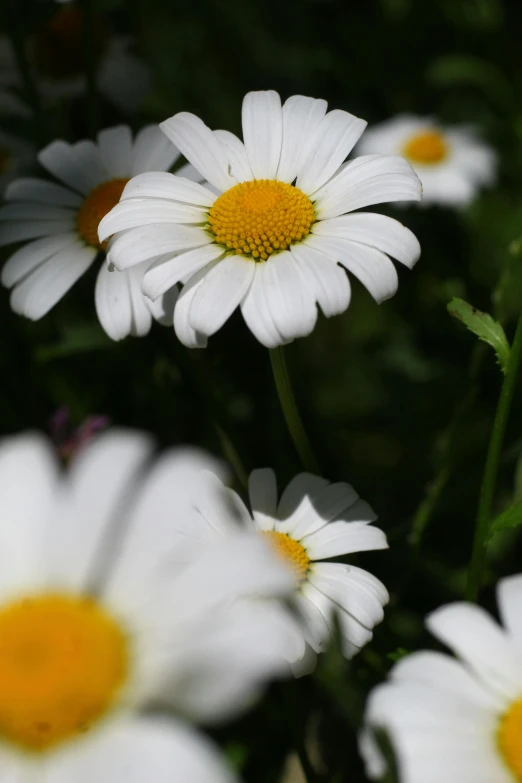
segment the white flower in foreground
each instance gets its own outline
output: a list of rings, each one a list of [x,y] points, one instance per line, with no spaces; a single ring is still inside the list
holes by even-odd
[[[189,347],[205,346],[207,337],[218,331],[238,305],[257,340],[271,348],[312,332],[317,319],[317,303],[327,317],[342,313],[350,303],[350,284],[341,264],[356,275],[378,303],[394,295],[399,279],[389,255],[411,268],[419,257],[420,247],[412,232],[390,217],[368,213],[345,214],[372,204],[397,200],[420,199],[421,184],[407,161],[396,156],[365,156],[342,165],[367,123],[342,110],[327,111],[327,102],[294,95],[282,105],[276,91],[247,93],[243,103],[243,142],[227,131],[211,131],[197,116],[181,112],[159,126],[217,192],[174,175],[150,173],[133,179],[122,193],[122,200],[100,224],[101,240],[122,231],[111,243],[110,259],[118,269],[125,270],[145,262],[153,263],[143,280],[143,292],[154,301],[180,281],[186,284],[175,308],[174,325],[179,339]]]
[[[377,779],[385,773],[385,765],[372,733],[376,729],[384,729],[396,751],[400,783],[511,783],[522,780],[522,574],[500,581],[498,588],[498,604],[504,628],[500,627],[483,609],[468,603],[454,603],[432,613],[427,620],[429,630],[460,657],[460,662],[441,652],[419,652],[406,657],[393,668],[390,681],[376,688],[370,696],[366,718],[368,727],[361,744],[370,776]]]
[[[420,178],[423,188],[423,203],[437,203],[455,206],[464,206],[473,200],[482,186],[494,183],[496,171],[496,156],[493,150],[481,140],[473,129],[466,126],[443,127],[436,120],[408,115],[401,115],[369,129],[356,149],[361,154],[402,154],[411,164]]]
[[[279,595],[291,589],[292,579],[268,548],[251,535],[207,549],[197,563],[173,570],[168,561],[176,544],[176,520],[190,516],[189,496],[196,477],[194,453],[185,465],[182,451],[165,453],[147,472],[151,451],[149,440],[137,433],[111,432],[88,445],[74,461],[68,474],[61,475],[48,444],[37,435],[18,436],[0,442],[0,741],[0,777],[13,783],[45,779],[46,783],[152,783],[230,783],[233,779],[208,741],[188,725],[187,719],[216,719],[242,708],[265,679],[280,672],[282,639],[276,638],[267,622],[254,624],[236,599],[240,594],[267,590]],[[204,456],[198,467],[213,464]],[[162,706],[162,717],[153,711]]]
[[[72,144],[55,140],[38,154],[38,160],[60,183],[34,178],[19,179],[8,185],[4,198],[8,204],[0,209],[0,246],[21,242],[27,242],[11,256],[3,268],[1,278],[3,285],[12,289],[11,306],[19,314],[34,320],[40,319],[60,300],[87,270],[99,254],[105,256],[106,243],[99,242],[97,231],[100,220],[118,201],[123,189],[130,178],[143,171],[168,169],[180,154],[155,126],[144,127],[134,139],[128,126],[117,126],[99,132],[96,143],[86,140]],[[143,335],[149,331],[153,315],[160,320],[164,318],[166,310],[172,311],[172,301],[160,299],[154,303],[142,295],[140,285],[146,265],[137,266],[124,273],[109,271],[106,264],[102,263],[96,283],[95,300],[97,315],[104,329],[112,339],[118,340],[130,334]]]
[[[324,562],[329,558],[363,551],[387,548],[385,533],[369,524],[377,518],[369,505],[346,483],[329,483],[326,479],[306,473],[299,474],[289,483],[278,503],[275,473],[270,468],[253,471],[249,480],[250,512],[235,492],[226,490],[214,474],[204,474],[194,504],[199,516],[198,526],[180,519],[183,526],[180,531],[185,537],[185,557],[190,560],[201,556],[201,542],[234,537],[246,528],[255,530],[268,540],[278,554],[292,569],[295,579],[294,598],[302,623],[298,623],[281,602],[271,600],[251,602],[251,609],[277,627],[287,627],[290,634],[286,658],[298,674],[314,665],[315,653],[323,651],[333,630],[334,616],[338,617],[345,655],[350,658],[371,640],[373,627],[383,620],[383,606],[388,602],[388,594],[383,584],[371,574],[361,568],[340,563]]]

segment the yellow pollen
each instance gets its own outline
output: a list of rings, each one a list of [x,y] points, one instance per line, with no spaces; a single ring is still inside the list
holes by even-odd
[[[256,261],[265,261],[272,254],[285,250],[292,244],[300,241],[308,234],[315,219],[314,207],[309,198],[299,189],[291,185],[275,180],[262,179],[241,183],[229,189],[218,198],[209,212],[209,224],[218,244],[230,251],[249,257]]]
[[[447,145],[442,135],[438,131],[432,130],[420,133],[412,137],[403,147],[403,154],[410,162],[427,165],[433,165],[442,162],[447,156],[448,152]]]
[[[501,719],[498,731],[498,745],[505,762],[512,773],[516,781],[522,781],[522,698],[513,703]]]
[[[120,625],[92,599],[58,594],[43,594],[15,601],[0,608],[0,738],[33,752],[42,751],[85,732],[109,710],[128,674],[128,650],[126,637]]]
[[[286,534],[274,531],[263,531],[263,535],[267,536],[276,552],[293,570],[298,587],[305,580],[310,564],[310,560],[303,545]]]
[[[107,241],[100,243],[98,236],[98,225],[102,219],[119,201],[128,179],[113,179],[94,188],[85,198],[79,210],[77,217],[77,230],[86,243],[101,250],[107,247]]]

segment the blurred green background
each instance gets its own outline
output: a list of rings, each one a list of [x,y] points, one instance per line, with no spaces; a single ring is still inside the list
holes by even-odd
[[[418,235],[424,252],[414,272],[400,269],[400,288],[395,298],[378,307],[355,279],[350,310],[329,322],[321,316],[313,335],[288,347],[288,355],[299,405],[325,475],[331,480],[349,480],[375,508],[391,543],[391,551],[362,555],[357,561],[382,579],[391,592],[391,604],[371,646],[351,663],[343,662],[334,644],[312,678],[273,689],[248,717],[214,732],[247,782],[281,781],[286,758],[303,733],[325,782],[354,783],[365,780],[355,738],[366,691],[383,677],[395,658],[428,642],[421,625],[424,614],[442,603],[462,597],[482,469],[502,376],[492,354],[447,313],[446,304],[456,295],[499,317],[510,337],[522,302],[522,256],[516,244],[522,233],[522,4],[498,0],[263,0],[92,0],[102,38],[118,33],[133,36],[137,53],[152,69],[154,86],[141,111],[130,118],[101,99],[98,108],[99,128],[124,121],[137,128],[185,109],[197,113],[210,125],[239,132],[241,100],[248,90],[274,88],[285,98],[296,93],[318,96],[375,124],[401,111],[436,116],[443,122],[473,123],[499,154],[499,182],[466,209],[382,207],[382,211],[400,219]],[[7,292],[0,291],[0,427],[3,434],[34,427],[45,431],[53,411],[66,404],[77,424],[91,413],[105,413],[115,425],[138,427],[154,432],[161,447],[187,441],[220,452],[221,442],[214,418],[233,441],[248,469],[271,464],[284,483],[300,469],[275,397],[267,352],[257,343],[236,314],[203,352],[188,353],[176,341],[172,331],[155,325],[149,337],[112,343],[97,323],[93,305],[94,268],[42,322],[28,323],[10,312]],[[87,137],[92,124],[84,94],[43,110],[41,121],[0,116],[0,127],[40,143],[59,136],[73,140]],[[522,497],[520,392],[509,423],[496,500],[497,512]],[[6,10],[4,29],[22,28],[26,40],[38,35],[59,8],[52,0],[14,1]],[[496,537],[489,561],[485,604],[493,607],[493,586],[498,576],[520,570],[520,538],[513,533]],[[414,521],[427,527],[419,547],[411,544]]]

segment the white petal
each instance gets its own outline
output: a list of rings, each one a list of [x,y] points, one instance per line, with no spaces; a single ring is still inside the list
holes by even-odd
[[[282,137],[282,114],[280,97],[277,92],[270,90],[247,93],[243,101],[242,112],[242,122],[244,143],[252,172],[255,179],[275,179],[281,153]]]
[[[213,132],[223,147],[229,162],[230,169],[230,173],[237,182],[249,181],[254,179],[244,144],[240,140],[237,136],[225,130],[217,130]]]
[[[322,477],[309,473],[300,473],[292,479],[283,492],[279,502],[277,515],[281,521],[293,515],[299,507],[304,497],[308,497],[311,502],[315,502],[315,497],[321,494],[324,489],[329,486],[329,482]]]
[[[349,553],[388,548],[386,537],[382,530],[366,524],[357,522],[351,523],[336,521],[329,524],[301,540],[302,545],[307,549],[307,554],[311,560],[319,560]]]
[[[141,291],[141,286],[144,269],[138,266],[122,272],[116,270],[110,271],[105,263],[101,266],[96,282],[95,295],[96,311],[101,324],[105,331],[111,339],[118,341],[129,335],[142,336],[148,333],[151,327],[152,317],[150,310]]]
[[[179,151],[175,145],[165,137],[158,126],[154,125],[150,125],[143,128],[136,136],[133,149],[133,153],[132,168],[130,174],[133,176],[152,171],[168,171],[179,156]]]
[[[105,168],[112,178],[126,178],[130,176],[132,163],[132,134],[130,128],[125,125],[120,125],[114,127],[102,130],[97,137],[100,155]]]
[[[77,213],[76,211],[68,208],[50,204],[43,204],[38,202],[22,201],[24,202],[10,203],[0,208],[0,222],[16,220],[32,221],[33,220],[68,220],[73,222]]]
[[[294,95],[287,99],[282,108],[283,127],[281,155],[277,172],[277,179],[291,184],[295,179],[310,151],[309,146],[315,136],[316,131],[327,110],[327,101],[311,98],[299,95]]]
[[[46,767],[46,782],[51,783],[94,783],[169,783],[203,783],[234,783],[235,777],[224,765],[218,753],[206,738],[178,721],[171,719],[147,716],[126,719],[104,728],[89,742],[76,744],[70,749],[54,754]]]
[[[207,213],[203,210],[184,204],[163,199],[127,199],[114,206],[110,212],[100,221],[98,228],[99,241],[104,241],[111,235],[123,230],[154,224],[168,223],[201,224],[205,222]]]
[[[395,295],[398,286],[398,276],[394,265],[387,255],[372,247],[343,239],[323,236],[309,235],[306,240],[308,245],[329,256],[335,261],[341,264],[356,276],[369,292],[378,304]]]
[[[382,583],[378,583],[381,590],[382,601],[376,598],[376,589],[368,587],[366,579],[360,579],[357,571],[353,572],[351,566],[335,563],[318,563],[313,566],[309,579],[316,587],[345,611],[352,615],[356,620],[370,630],[384,619],[383,605],[390,599]]]
[[[522,575],[516,575],[501,580],[498,584],[497,589],[497,599],[500,613],[503,624],[519,648],[522,646]]]
[[[257,262],[252,283],[246,295],[241,303],[241,309],[244,320],[259,342],[269,349],[287,342],[280,333],[268,304],[266,293],[266,264]]]
[[[209,336],[217,332],[235,310],[248,290],[253,279],[256,263],[236,255],[229,255],[220,260],[206,275],[201,285],[195,293],[189,313],[189,320],[192,327],[196,331]]]
[[[151,260],[155,257],[166,253],[179,251],[210,244],[214,241],[203,229],[175,224],[152,224],[147,226],[128,230],[117,236],[111,244],[109,255],[111,261],[119,270],[123,270],[147,260]],[[106,230],[110,232],[110,221],[107,219]]]
[[[236,184],[236,180],[228,173],[228,159],[221,144],[208,127],[197,116],[182,111],[159,125],[161,129],[203,176],[209,182],[221,191],[225,191]]]
[[[329,257],[304,243],[291,246],[290,250],[303,274],[312,295],[326,317],[331,317],[345,311],[349,306],[351,295],[351,287],[345,271]]]
[[[10,301],[12,309],[19,314],[36,321],[45,315],[70,289],[74,284],[87,270],[91,265],[97,254],[96,248],[83,245],[78,242],[74,245],[67,246],[42,264],[13,289]]]
[[[1,279],[2,284],[7,287],[11,287],[21,280],[38,266],[52,256],[67,246],[73,246],[77,241],[77,236],[74,232],[55,236],[38,239],[22,247],[11,256],[3,267]]]
[[[183,177],[165,172],[148,172],[135,177],[128,182],[120,199],[139,198],[168,199],[203,207],[211,207],[215,200],[215,195],[198,183]]]
[[[0,246],[8,245],[17,242],[47,236],[54,236],[75,230],[75,222],[71,219],[65,220],[19,221],[5,225],[0,226]]]
[[[322,220],[356,210],[369,205],[387,202],[421,199],[422,186],[419,179],[408,162],[399,156],[386,156],[371,155],[361,157],[349,162],[342,170],[313,195],[317,219]]]
[[[514,693],[522,693],[522,652],[512,643],[507,635],[482,608],[467,603],[454,603],[436,611],[427,618],[426,625],[431,632],[463,658],[488,686],[501,695],[512,699]]]
[[[144,275],[142,287],[144,294],[152,300],[156,299],[178,283],[186,281],[194,274],[214,260],[219,259],[223,254],[223,249],[215,244],[211,244],[188,251],[179,253],[173,257],[169,254],[161,257],[151,265]]]
[[[297,265],[290,251],[285,251],[275,256],[271,256],[263,265],[265,269],[263,279],[265,299],[277,330],[281,334],[285,341],[291,341],[296,338],[306,336],[312,332],[317,319],[317,309],[313,298],[300,273]]]
[[[7,188],[4,197],[7,201],[29,200],[43,203],[69,207],[79,207],[82,202],[81,196],[74,192],[58,184],[35,178],[22,178],[14,181]]]
[[[341,110],[333,110],[324,116],[313,132],[308,143],[309,152],[298,173],[296,185],[307,195],[314,193],[319,188],[337,171],[352,149],[365,129],[367,122]]]
[[[81,193],[86,194],[102,182],[104,178],[104,174],[99,157],[97,161],[91,147],[79,147],[70,145],[58,139],[50,144],[39,153],[38,159],[42,166],[72,189]]]
[[[174,312],[174,326],[175,332],[180,341],[187,347],[194,348],[199,348],[206,347],[207,343],[207,337],[201,333],[196,332],[191,325],[189,319],[189,315],[193,300],[206,275],[217,261],[212,261],[193,275],[183,288],[178,298]]]
[[[349,511],[359,498],[358,494],[351,485],[341,482],[327,485],[323,487],[308,481],[309,474],[301,474],[303,494],[299,499],[295,497],[296,509],[275,527],[280,530],[289,534],[292,538],[299,540],[322,528],[333,520],[342,516],[344,521],[345,512]]]
[[[155,301],[151,301],[147,296],[144,295],[145,303],[155,321],[164,326],[173,326],[174,309],[179,295],[179,287],[175,285],[162,295],[158,297]]]
[[[270,468],[254,470],[249,477],[248,484],[249,500],[256,526],[260,530],[272,530],[274,527],[274,518],[277,513],[277,484],[275,472]]]
[[[301,592],[296,597],[296,604],[306,624],[305,632],[307,641],[315,652],[319,653],[324,651],[327,642],[331,635],[333,623],[333,605],[329,600],[308,581],[302,584]]]
[[[320,221],[314,224],[313,233],[319,236],[339,237],[370,246],[394,258],[411,269],[419,259],[421,250],[420,245],[414,234],[397,220],[383,215],[370,213],[356,213]]]

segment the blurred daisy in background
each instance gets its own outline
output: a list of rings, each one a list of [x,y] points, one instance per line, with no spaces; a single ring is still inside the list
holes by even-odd
[[[375,740],[374,731],[384,731],[395,749],[400,783],[512,783],[522,779],[522,574],[501,581],[498,586],[498,605],[504,628],[500,627],[484,610],[472,604],[456,603],[441,608],[428,617],[427,628],[459,656],[460,661],[440,652],[417,652],[406,657],[393,668],[389,682],[376,688],[370,696],[366,714],[367,728],[360,745],[367,762],[368,774],[373,778],[382,778],[387,766]]]
[[[243,103],[243,142],[227,131],[212,131],[196,116],[183,112],[160,124],[162,129],[213,188],[196,186],[175,175],[149,173],[132,180],[124,190],[121,203],[100,223],[101,242],[119,231],[110,247],[110,261],[123,271],[146,262],[152,265],[143,280],[143,292],[154,301],[179,282],[186,283],[175,309],[174,326],[179,339],[187,346],[200,347],[224,324],[238,305],[249,328],[263,345],[271,348],[311,333],[317,320],[317,303],[327,317],[342,313],[350,303],[350,283],[340,264],[357,276],[378,303],[394,295],[398,285],[397,272],[390,256],[411,269],[419,257],[420,247],[414,235],[397,221],[382,215],[364,213],[346,214],[372,204],[398,200],[420,200],[421,184],[408,162],[399,156],[367,156],[342,164],[365,129],[366,122],[342,110],[327,111],[327,102],[302,96],[291,96],[282,107],[278,93],[272,91],[247,93]]]
[[[152,447],[145,435],[116,431],[97,437],[72,463],[67,475],[60,472],[50,445],[37,434],[9,438],[0,443],[0,498],[2,519],[0,629],[0,761],[3,777],[14,782],[43,778],[49,783],[80,781],[154,783],[230,783],[233,779],[210,742],[188,725],[193,720],[214,720],[234,713],[250,701],[265,680],[280,674],[283,641],[261,617],[255,625],[236,599],[244,593],[260,592],[283,596],[292,588],[291,574],[256,536],[247,535],[206,550],[199,561],[183,570],[169,567],[168,558],[176,544],[176,518],[190,515],[190,497],[196,478],[193,454],[186,466],[182,450],[167,452],[147,470]],[[198,467],[209,467],[209,456]]]
[[[16,177],[25,172],[33,165],[36,160],[36,149],[35,145],[19,136],[0,130],[0,198],[3,197],[6,186]],[[2,111],[2,97],[0,94],[0,114]]]
[[[325,649],[334,627],[334,617],[338,618],[344,653],[349,659],[371,640],[373,627],[383,620],[383,607],[388,601],[388,594],[383,584],[371,574],[359,567],[326,561],[331,558],[358,552],[388,548],[385,533],[370,524],[377,518],[369,505],[346,483],[329,483],[326,479],[306,473],[299,474],[289,484],[278,501],[275,473],[269,469],[254,470],[249,479],[250,511],[233,490],[226,490],[215,475],[205,474],[194,503],[200,518],[196,527],[192,520],[178,519],[186,543],[176,551],[183,553],[189,563],[202,555],[202,541],[213,543],[221,538],[232,539],[245,529],[254,529],[269,543],[280,558],[291,567],[294,577],[294,598],[300,623],[281,602],[272,600],[251,602],[251,611],[270,622],[274,628],[287,628],[289,645],[285,656],[296,674],[303,674],[315,667],[315,655]]]
[[[0,245],[27,242],[9,258],[2,271],[1,282],[12,290],[11,306],[17,313],[33,320],[39,320],[62,298],[98,257],[105,259],[106,244],[98,240],[97,228],[101,219],[118,201],[122,191],[129,179],[140,172],[152,170],[166,171],[180,154],[155,125],[145,127],[133,138],[128,126],[118,126],[99,132],[96,143],[86,140],[71,144],[64,141],[54,141],[38,154],[38,160],[60,183],[34,178],[17,179],[9,185],[4,197],[7,204],[0,209]],[[119,340],[130,334],[142,336],[150,330],[152,318],[171,320],[173,291],[165,298],[153,303],[141,294],[141,279],[147,265],[136,266],[125,273],[110,270],[103,262],[96,281],[95,304],[99,320],[107,334],[114,340]],[[190,176],[192,166],[181,170]]]
[[[454,206],[464,206],[474,200],[482,186],[494,184],[496,176],[496,156],[493,150],[479,138],[474,129],[466,126],[452,126],[444,127],[431,118],[423,118],[410,115],[401,115],[370,128],[356,148],[359,154],[402,154],[411,164],[419,176],[423,187],[423,203],[436,203]]]

